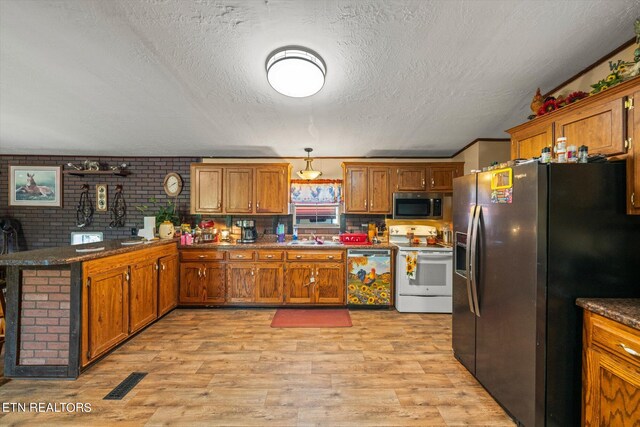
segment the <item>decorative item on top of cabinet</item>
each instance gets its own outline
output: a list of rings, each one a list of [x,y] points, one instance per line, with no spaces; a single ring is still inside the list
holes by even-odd
[[[582,426],[637,426],[639,421],[638,412],[640,401],[640,331],[631,328],[589,311],[584,312],[582,377],[583,381],[582,404]]]

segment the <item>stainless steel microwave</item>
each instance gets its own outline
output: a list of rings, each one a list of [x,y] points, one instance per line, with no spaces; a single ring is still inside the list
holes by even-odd
[[[395,192],[393,195],[393,219],[442,219],[443,213],[443,195],[440,193],[418,192]]]

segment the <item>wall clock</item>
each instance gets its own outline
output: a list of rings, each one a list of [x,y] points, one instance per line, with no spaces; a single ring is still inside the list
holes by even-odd
[[[178,173],[174,172],[170,172],[164,177],[163,187],[166,194],[171,197],[175,197],[179,195],[183,188],[183,179]]]

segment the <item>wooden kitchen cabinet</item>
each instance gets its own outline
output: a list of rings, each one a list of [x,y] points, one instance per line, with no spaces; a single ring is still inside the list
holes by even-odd
[[[583,382],[582,405],[582,426],[635,426],[639,423],[638,409],[640,405],[640,331],[631,328],[589,311],[585,311],[583,333],[583,361],[582,372]]]
[[[526,159],[540,156],[542,148],[547,147],[553,150],[554,142],[554,131],[552,123],[543,123],[539,126],[532,126],[515,132],[511,134],[511,159],[515,159],[519,158]]]
[[[220,304],[225,302],[226,278],[226,271],[225,264],[217,262],[187,262],[183,261],[180,265],[179,304],[192,305]]]
[[[316,280],[314,288],[315,293],[314,297],[317,304],[343,304],[345,296],[345,267],[344,263],[319,263],[315,265],[316,271]]]
[[[614,155],[624,153],[626,150],[624,141],[623,122],[625,118],[624,111],[624,101],[622,97],[616,97],[612,99],[605,98],[600,102],[581,108],[577,108],[557,117],[555,121],[555,138],[563,136],[567,138],[567,145],[574,145],[578,147],[582,145],[588,145],[590,154],[597,154]]]
[[[200,163],[195,163],[190,165],[190,212],[193,214],[211,214],[222,213],[223,179],[223,169],[219,166]]]
[[[83,310],[82,320],[83,328],[81,363],[84,367],[91,361],[105,353],[129,336],[129,306],[128,299],[129,269],[128,265],[123,265],[108,269],[100,269],[94,273],[93,269],[85,269],[84,275]]]
[[[226,302],[231,303],[253,303],[255,300],[255,269],[253,264],[239,263],[231,263],[227,265],[227,295]]]
[[[256,214],[284,214],[288,212],[288,203],[289,191],[287,175],[289,169],[281,166],[271,167],[255,167],[256,184],[255,211]]]
[[[428,191],[439,192],[453,192],[453,178],[464,175],[463,168],[463,163],[455,163],[453,164],[448,164],[441,166],[437,166],[433,165],[429,168]]]
[[[369,191],[368,174],[368,167],[362,166],[344,166],[344,186],[345,208],[345,213],[364,213],[368,212]]]
[[[159,258],[159,265],[158,292],[158,317],[159,317],[170,311],[177,306],[178,300],[179,267],[178,264],[178,256],[176,253]]]
[[[129,332],[134,333],[155,320],[157,316],[158,263],[157,257],[138,261],[130,266],[129,303]]]
[[[368,188],[369,206],[368,213],[375,213],[386,214],[391,213],[392,209],[391,172],[391,168],[382,166],[382,167],[368,167],[369,183]]]
[[[291,263],[287,265],[285,277],[285,303],[290,304],[312,304],[314,301],[313,290],[313,282],[315,281],[314,272],[314,265],[305,263]]]
[[[426,179],[427,169],[425,165],[409,165],[395,164],[396,176],[396,185],[395,187],[396,191],[426,191]]]
[[[248,168],[225,168],[225,193],[224,212],[229,214],[238,213],[252,213],[254,208],[253,201],[253,178],[254,168],[246,167]]]
[[[284,266],[282,262],[276,263],[263,262],[255,264],[255,302],[261,304],[283,304],[284,271]]]

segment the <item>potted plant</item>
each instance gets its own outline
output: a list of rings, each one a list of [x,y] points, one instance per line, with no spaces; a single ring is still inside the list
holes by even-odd
[[[153,195],[149,200],[150,205],[146,205],[136,206],[136,209],[146,216],[149,215],[155,215],[156,221],[156,230],[159,230],[159,225],[166,221],[170,221],[174,225],[180,225],[181,221],[177,207],[177,199],[167,199],[166,205],[161,205],[159,201]],[[150,212],[153,208],[157,209],[156,213]]]

